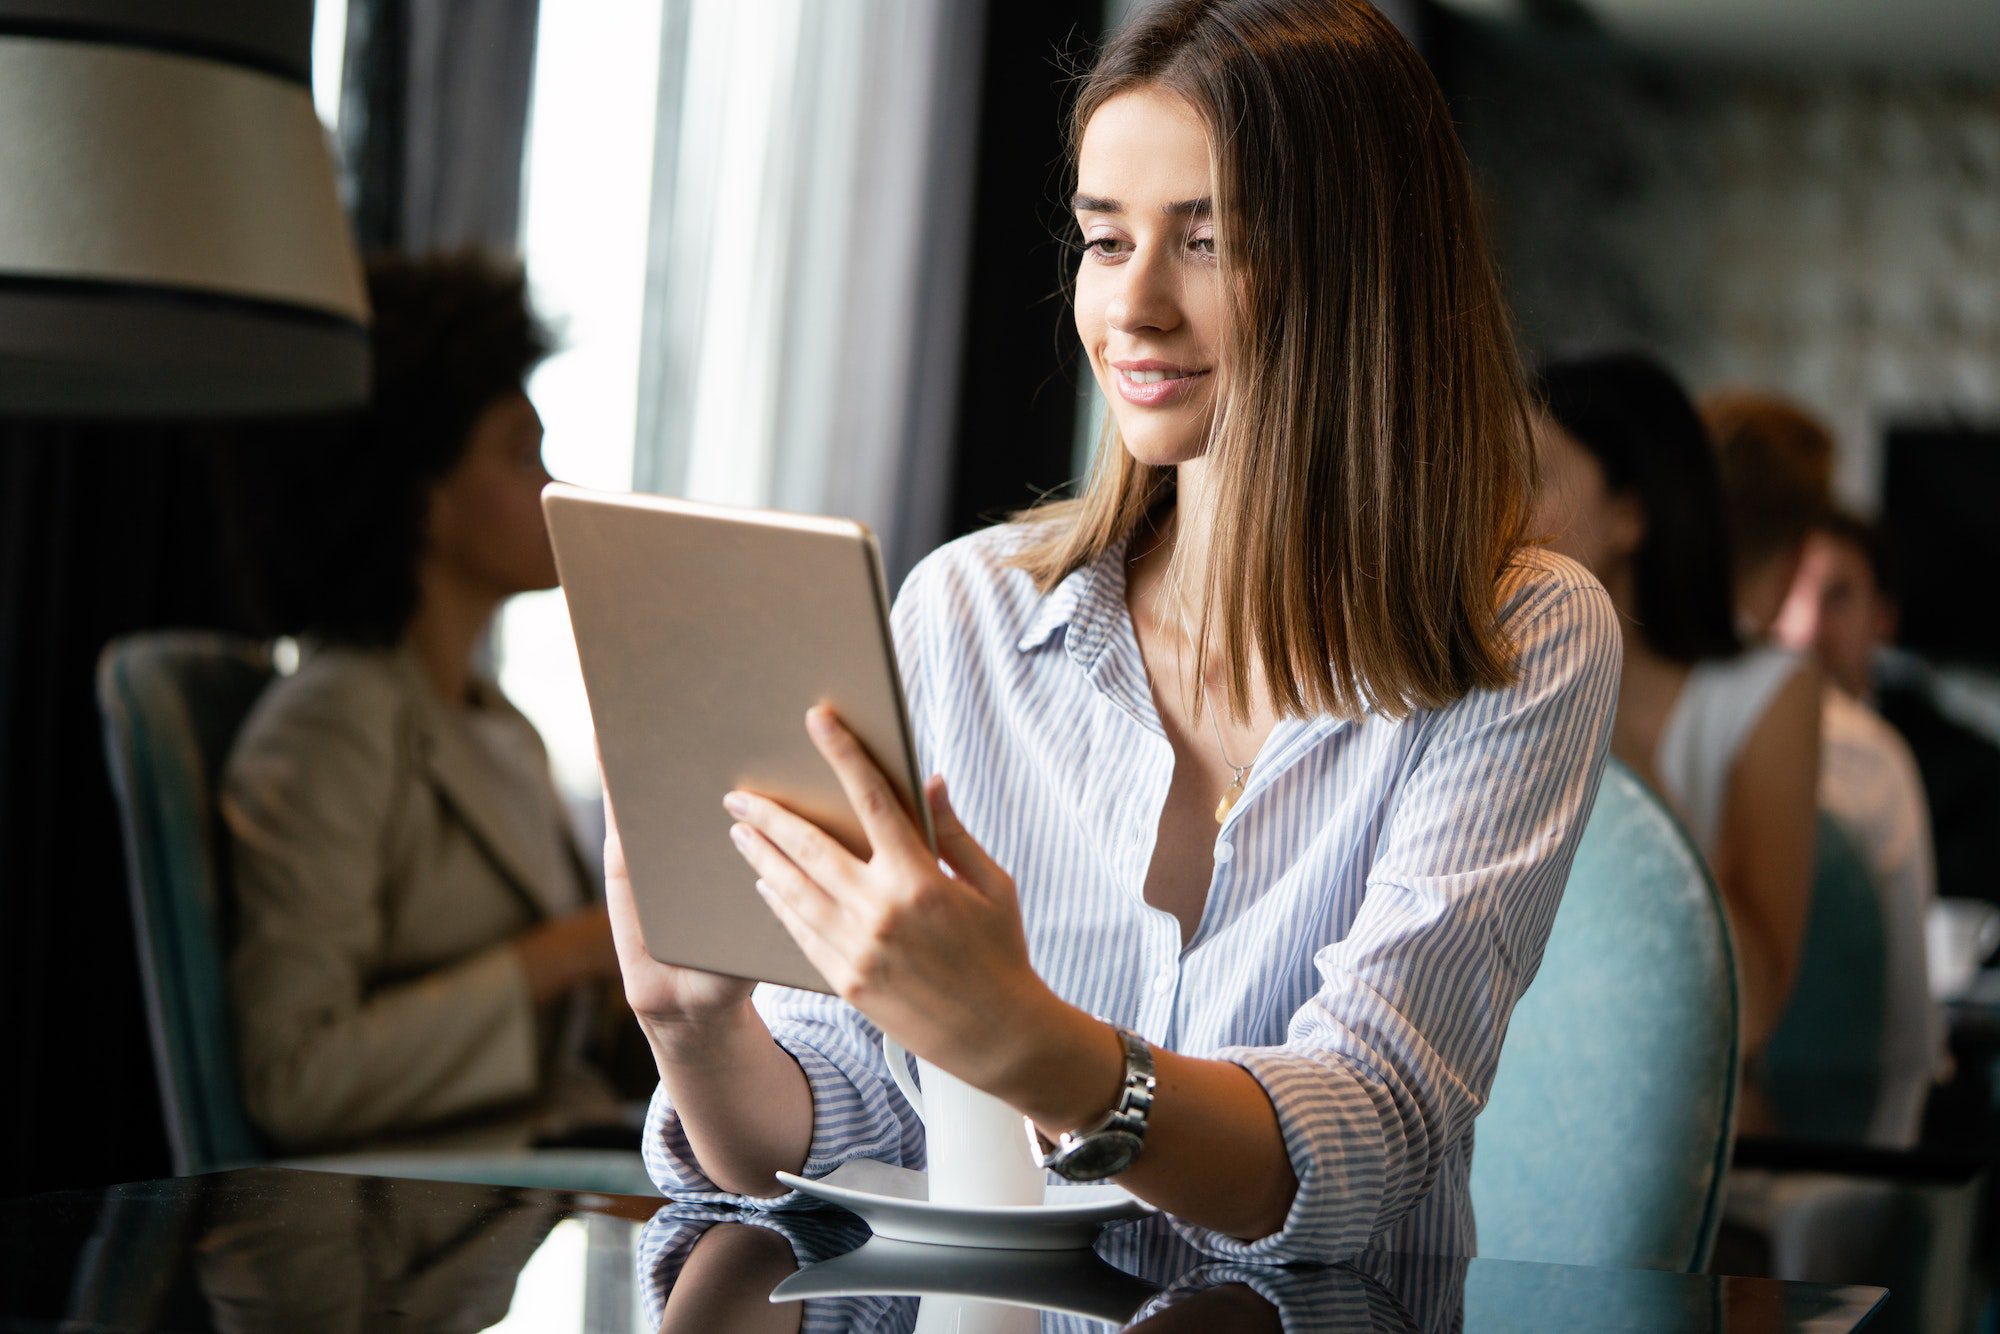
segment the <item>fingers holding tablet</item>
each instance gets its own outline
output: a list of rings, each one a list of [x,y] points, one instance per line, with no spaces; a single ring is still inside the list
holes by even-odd
[[[820,703],[806,713],[806,725],[809,736],[834,773],[865,832],[875,856],[888,855],[927,864],[934,860],[912,815],[874,759],[830,707]]]

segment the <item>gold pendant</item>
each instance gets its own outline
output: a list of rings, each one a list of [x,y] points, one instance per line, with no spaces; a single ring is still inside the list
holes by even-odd
[[[1244,778],[1239,774],[1222,796],[1215,812],[1215,819],[1219,825],[1225,822],[1228,815],[1242,794],[1244,787]]]

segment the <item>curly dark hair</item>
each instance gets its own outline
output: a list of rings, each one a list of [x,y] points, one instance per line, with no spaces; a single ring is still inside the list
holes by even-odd
[[[383,253],[367,261],[367,285],[373,312],[373,392],[366,408],[332,417],[267,424],[239,435],[225,468],[264,629],[353,644],[388,645],[400,640],[418,603],[417,569],[429,488],[460,462],[477,418],[500,398],[522,389],[528,372],[552,350],[552,338],[529,304],[521,266],[475,251],[414,257]]]

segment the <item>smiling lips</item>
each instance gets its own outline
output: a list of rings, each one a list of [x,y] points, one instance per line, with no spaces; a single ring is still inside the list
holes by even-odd
[[[1128,402],[1142,406],[1163,406],[1174,402],[1190,394],[1198,383],[1210,373],[1207,369],[1197,370],[1157,360],[1111,362],[1116,372],[1117,386],[1121,397]]]

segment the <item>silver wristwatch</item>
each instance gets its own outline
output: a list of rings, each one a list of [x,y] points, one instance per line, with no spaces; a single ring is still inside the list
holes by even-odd
[[[1120,1100],[1102,1119],[1080,1130],[1062,1133],[1052,1146],[1030,1119],[1024,1118],[1030,1150],[1042,1167],[1071,1182],[1090,1182],[1112,1177],[1127,1169],[1142,1150],[1156,1085],[1154,1063],[1148,1043],[1136,1033],[1117,1026],[1125,1051],[1125,1070]]]

